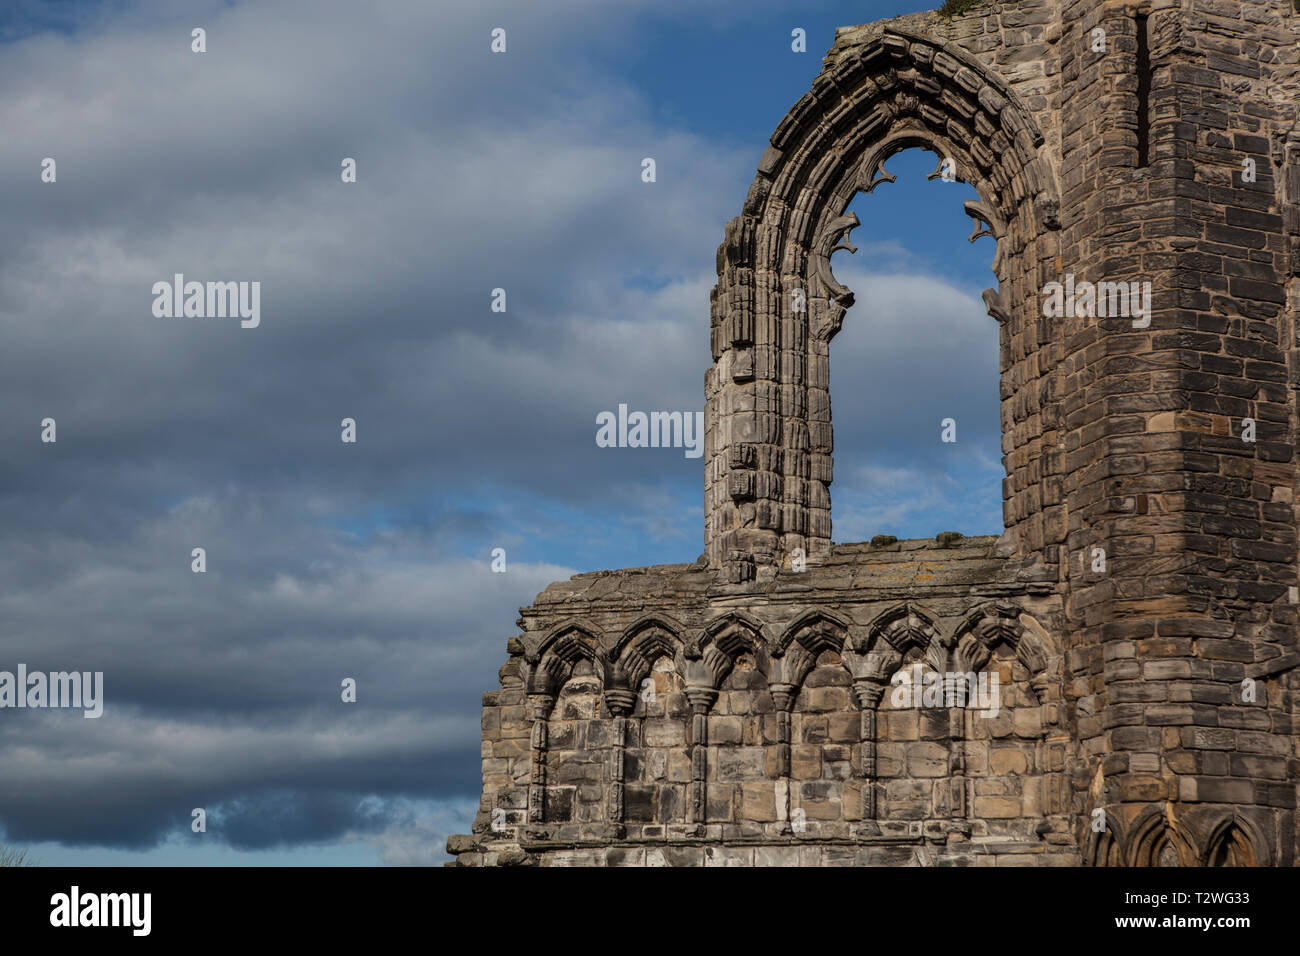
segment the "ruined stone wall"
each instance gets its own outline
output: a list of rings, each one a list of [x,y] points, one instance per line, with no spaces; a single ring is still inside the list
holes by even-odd
[[[706,377],[705,554],[697,564],[597,573],[552,586],[525,610],[497,691],[484,695],[483,801],[472,834],[448,842],[461,863],[642,864],[1295,865],[1297,857],[1297,612],[1296,387],[1300,380],[1296,274],[1300,267],[1300,17],[1291,0],[1026,0],[982,4],[951,21],[927,13],[841,29],[810,91],[777,126],[740,213],[726,226],[711,303],[712,366]],[[830,259],[857,223],[847,204],[891,180],[884,161],[913,145],[951,159],[979,196],[966,210],[996,241],[994,284],[983,297],[1000,335],[1005,534],[1000,538],[832,544],[829,349],[853,295],[834,278]],[[997,673],[1002,694],[996,716],[957,706],[896,706],[893,693],[917,664],[924,674]],[[1046,288],[1068,281],[1151,283],[1149,323],[1124,315],[1044,311]]]
[[[1062,722],[1062,659],[1048,633],[1061,619],[1060,603],[1047,587],[1021,582],[994,537],[964,539],[955,534],[944,539],[839,546],[819,566],[779,574],[761,590],[721,585],[704,563],[582,575],[547,589],[523,615],[523,635],[512,640],[500,690],[484,696],[484,793],[474,835],[451,840],[463,863],[833,863],[901,864],[959,859],[976,865],[1030,859],[1072,865],[1080,859],[1065,811],[1071,743]],[[925,706],[894,694],[916,666],[923,672],[997,672],[997,708]]]

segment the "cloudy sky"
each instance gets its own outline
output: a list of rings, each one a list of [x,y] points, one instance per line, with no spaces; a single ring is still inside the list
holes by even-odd
[[[415,864],[443,861],[446,834],[466,831],[478,801],[479,694],[494,687],[518,610],[550,582],[581,571],[693,560],[703,551],[702,462],[677,450],[597,448],[595,418],[603,409],[702,410],[715,247],[740,206],[770,132],[816,74],[836,27],[937,6],[913,0],[800,3],[763,0],[550,0],[546,3],[317,0],[82,2],[10,1],[0,7],[0,342],[0,669],[103,671],[105,709],[97,721],[70,710],[0,710],[0,837],[48,864]],[[900,181],[856,200],[858,254],[836,256],[836,273],[859,297],[831,351],[836,450],[835,540],[1001,530],[996,326],[978,300],[991,281],[991,240],[968,245],[967,186],[924,181],[935,158],[915,151],[890,162]],[[152,286],[179,273],[194,281],[260,281],[262,321],[154,317]],[[938,441],[943,417],[958,419],[958,443]],[[793,28],[807,30],[808,53],[790,51]],[[207,833],[190,832],[194,807],[208,812]],[[207,53],[191,52],[192,28],[206,29]],[[357,182],[341,182],[342,158],[356,158]],[[507,573],[491,573],[492,549],[506,549]],[[341,442],[341,419],[356,419],[357,442]],[[345,677],[357,680],[357,703],[339,700]],[[489,51],[494,27],[506,29],[506,53]],[[657,182],[641,182],[642,158],[656,159]],[[191,571],[193,548],[206,549],[206,573]],[[41,442],[44,418],[55,419],[57,442]],[[506,312],[491,311],[494,288],[506,289]],[[56,182],[41,181],[44,158],[56,160]]]

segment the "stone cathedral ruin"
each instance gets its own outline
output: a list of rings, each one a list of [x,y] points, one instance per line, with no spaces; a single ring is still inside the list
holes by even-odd
[[[447,842],[460,865],[1295,865],[1297,791],[1297,385],[1300,381],[1300,12],[1292,0],[1013,0],[978,3],[952,18],[923,13],[838,30],[819,77],[775,129],[739,214],[726,225],[711,302],[712,367],[706,375],[705,555],[697,563],[588,573],[549,587],[523,613],[497,688],[482,698],[482,804],[472,832]],[[831,257],[859,221],[845,210],[855,195],[891,178],[883,162],[906,147],[931,149],[979,193],[965,210],[997,242],[986,308],[999,327],[1004,534],[837,545],[831,538],[832,433],[827,355],[853,294],[834,278]],[[1148,317],[1076,308],[1048,317],[1044,289],[1070,283],[1151,283]],[[968,707],[975,677],[997,678],[996,712]]]

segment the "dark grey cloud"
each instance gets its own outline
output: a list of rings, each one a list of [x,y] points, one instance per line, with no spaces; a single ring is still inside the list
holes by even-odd
[[[187,824],[192,806],[213,807],[213,835],[238,847],[258,847],[419,828],[405,799],[475,793],[479,694],[492,685],[517,608],[570,568],[512,557],[507,575],[490,573],[487,550],[566,530],[545,500],[663,501],[665,494],[634,462],[594,456],[594,413],[618,401],[698,408],[702,343],[692,327],[707,305],[707,285],[689,259],[708,264],[733,157],[648,122],[634,92],[584,83],[580,67],[556,75],[557,39],[596,7],[578,3],[511,13],[512,52],[488,59],[486,10],[420,4],[280,3],[179,17],[160,4],[96,27],[80,41],[39,36],[6,49],[0,120],[13,134],[0,143],[0,196],[23,227],[0,237],[0,315],[5,341],[0,509],[7,547],[0,555],[0,666],[104,671],[107,712],[97,721],[54,711],[0,714],[0,823],[9,839],[146,847]],[[151,316],[152,284],[181,271],[191,279],[259,279],[263,289],[261,327]],[[639,159],[649,143],[666,168],[690,166],[690,179],[639,193]],[[632,261],[678,276],[656,294],[623,285]],[[195,21],[208,27],[209,53],[198,57],[181,40]],[[603,473],[583,486],[568,460],[583,456]],[[44,155],[58,161],[58,183],[42,185],[34,176]],[[359,183],[339,183],[341,157],[358,158]],[[358,445],[338,441],[342,416],[358,419]],[[44,416],[58,420],[58,444],[37,441]],[[359,681],[357,705],[338,700],[343,676]],[[507,287],[509,312],[489,312],[490,290]],[[190,572],[190,549],[207,549],[207,573]]]

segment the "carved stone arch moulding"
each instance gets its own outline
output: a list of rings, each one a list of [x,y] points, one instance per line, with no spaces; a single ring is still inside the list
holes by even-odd
[[[600,630],[580,620],[571,618],[551,627],[540,640],[525,642],[525,660],[530,664],[535,663],[558,642],[568,638],[585,640],[593,649],[599,647],[601,639]]]
[[[796,641],[811,651],[815,646],[818,651],[828,648],[839,650],[843,647],[849,633],[850,623],[837,613],[824,608],[814,607],[800,615],[785,628],[777,642],[773,652],[776,656],[784,655]]]
[[[526,689],[530,697],[547,697],[552,701],[572,674],[574,666],[582,659],[589,661],[603,682],[604,676],[601,660],[600,637],[596,630],[581,622],[570,620],[552,628],[537,646],[524,654],[527,667]]]
[[[1098,867],[1117,867],[1126,865],[1124,831],[1117,818],[1108,812],[1103,811],[1104,826],[1100,831],[1093,829],[1091,815],[1083,818],[1081,824],[1086,835],[1080,842],[1083,846],[1082,861],[1084,865]]]
[[[687,646],[686,656],[694,660],[702,655],[706,646],[712,644],[717,646],[733,657],[747,650],[756,654],[767,652],[771,646],[765,626],[759,619],[741,609],[731,609],[705,626]]]
[[[706,379],[706,420],[710,440],[706,473],[706,539],[709,564],[731,584],[771,576],[800,548],[810,559],[830,551],[831,434],[828,347],[854,297],[832,274],[830,260],[835,250],[854,248],[844,238],[859,222],[847,209],[854,196],[893,179],[883,165],[891,154],[919,145],[955,162],[957,177],[973,185],[980,199],[965,206],[977,225],[973,237],[992,235],[998,244],[994,264],[1000,287],[985,294],[985,304],[1000,324],[1004,344],[1036,320],[1038,269],[1056,256],[1059,200],[1051,166],[1038,157],[1045,140],[1025,107],[1003,81],[957,48],[892,29],[828,67],[779,125],[760,163],[740,216],[730,222],[717,257],[718,280],[711,297],[711,343],[714,365]]]
[[[1135,823],[1131,830],[1128,851],[1128,864],[1134,867],[1164,867],[1173,866],[1188,867],[1196,865],[1198,855],[1182,829],[1171,825],[1162,808],[1152,806]]]
[[[744,611],[732,610],[711,622],[684,641],[682,649],[688,693],[693,688],[701,692],[716,693],[742,654],[750,653],[765,661],[768,643],[762,622]]]
[[[1017,605],[1001,602],[981,604],[964,617],[953,635],[953,664],[959,669],[980,669],[989,661],[994,646],[1003,643],[1015,649],[1019,656],[1021,639],[1024,629],[1019,620],[1021,609]],[[1034,670],[1045,666],[1044,660],[1029,669]]]
[[[1032,675],[1046,672],[1054,655],[1048,639],[1040,627],[1030,628],[1025,625],[1030,620],[1018,605],[1004,602],[991,602],[979,606],[963,618],[953,635],[952,664],[957,670],[979,670],[987,665],[996,646],[1002,644],[1012,649],[1018,659]]]
[[[685,645],[681,637],[682,627],[666,615],[657,614],[644,616],[624,630],[610,651],[605,667],[605,703],[611,713],[621,715],[631,713],[642,684],[648,677],[656,661],[662,657],[671,658],[679,669],[683,668]]]
[[[1104,816],[1105,826],[1101,832],[1093,831],[1090,817],[1083,818],[1080,823],[1084,830],[1082,862],[1090,866],[1200,866],[1215,867],[1242,866],[1269,866],[1268,841],[1252,820],[1234,811],[1223,813],[1207,832],[1201,827],[1171,827],[1166,815],[1154,806],[1136,820],[1128,837],[1117,819],[1107,811]],[[1197,834],[1206,834],[1203,840],[1197,839]]]
[[[913,603],[905,602],[880,614],[867,628],[865,637],[855,645],[854,651],[861,654],[870,671],[861,675],[887,683],[911,650],[920,652],[927,665],[935,669],[942,669],[945,655],[938,626],[930,614]]]
[[[773,664],[770,680],[774,698],[788,696],[791,703],[805,677],[816,666],[816,662],[822,651],[831,650],[842,654],[848,645],[849,623],[834,612],[821,608],[812,608],[795,619],[783,632],[773,653]],[[850,667],[845,660],[846,671]]]
[[[684,628],[670,616],[662,613],[655,613],[643,616],[623,630],[615,642],[610,653],[611,661],[620,659],[629,645],[634,643],[638,646],[644,646],[648,637],[660,643],[666,640],[681,645]]]
[[[1201,859],[1202,865],[1209,867],[1252,867],[1272,865],[1269,858],[1269,842],[1250,819],[1233,811],[1224,815],[1210,831]]]

